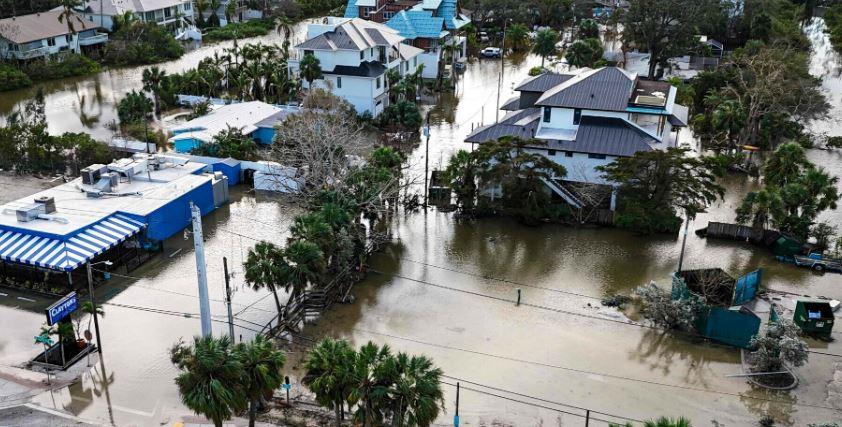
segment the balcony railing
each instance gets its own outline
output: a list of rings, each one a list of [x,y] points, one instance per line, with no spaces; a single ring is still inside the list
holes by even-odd
[[[95,35],[88,37],[80,37],[78,42],[80,46],[86,46],[103,43],[107,42],[108,38],[108,35],[104,33],[99,33]]]
[[[12,58],[20,59],[21,60],[34,58],[44,56],[50,53],[49,47],[41,47],[37,48],[23,51],[7,51],[7,55]]]

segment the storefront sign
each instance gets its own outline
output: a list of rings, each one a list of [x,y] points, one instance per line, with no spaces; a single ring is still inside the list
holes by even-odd
[[[68,316],[77,309],[77,299],[76,292],[72,292],[47,308],[46,310],[47,321],[48,325],[53,325]]]

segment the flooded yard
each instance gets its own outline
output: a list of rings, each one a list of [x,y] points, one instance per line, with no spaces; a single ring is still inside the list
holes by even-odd
[[[464,425],[582,425],[586,409],[591,410],[591,425],[604,425],[606,421],[640,420],[662,415],[687,416],[697,425],[750,425],[768,413],[785,426],[842,420],[842,399],[828,385],[842,358],[814,353],[798,372],[802,384],[788,395],[752,389],[743,378],[727,377],[740,371],[740,353],[735,349],[664,334],[658,330],[627,324],[624,316],[599,304],[602,297],[627,293],[652,279],[665,286],[677,265],[682,242],[679,235],[644,236],[613,229],[580,229],[558,226],[525,227],[505,218],[462,222],[433,208],[396,217],[393,244],[371,260],[372,273],[354,289],[355,303],[335,306],[301,331],[303,346],[324,336],[345,337],[358,346],[369,340],[390,345],[394,350],[428,355],[445,371],[446,411],[437,422],[447,426],[455,412],[455,382],[461,382],[460,415]],[[70,388],[38,395],[34,402],[93,420],[118,425],[172,424],[191,413],[181,405],[173,379],[176,374],[166,350],[178,340],[199,333],[197,289],[192,241],[179,235],[166,242],[163,253],[128,275],[115,275],[96,292],[105,303],[106,316],[101,321],[104,361]],[[269,292],[255,291],[244,285],[241,265],[248,249],[260,238],[282,243],[296,208],[281,201],[238,188],[232,190],[232,201],[204,219],[214,334],[226,334],[222,256],[233,270],[235,334],[249,340],[276,312]],[[763,267],[763,283],[771,289],[842,299],[841,275],[815,273],[778,262],[769,252],[737,243],[702,239],[691,232],[712,220],[731,222],[738,202],[758,184],[739,175],[726,179],[727,197],[690,224],[684,268],[720,267],[735,276]],[[494,121],[500,60],[483,60],[470,64],[453,94],[441,94],[431,108],[430,169],[444,168],[451,153],[471,147],[462,141],[473,127]],[[101,139],[110,135],[103,124],[113,119],[114,98],[139,85],[140,70],[111,70],[97,76],[50,85],[47,104],[51,132],[86,131]],[[38,351],[31,341],[42,322],[47,299],[1,291],[0,323],[16,327],[0,337],[0,365],[19,365]],[[816,129],[839,136],[839,73],[823,67],[839,67],[832,51],[820,49],[822,36],[815,22],[808,30],[817,47],[812,72],[822,76],[835,108],[830,121],[815,124]],[[504,102],[540,57],[526,56],[506,63],[500,98]],[[188,67],[221,46],[201,48],[163,67],[172,72]],[[812,160],[842,176],[840,153],[812,150]],[[423,174],[426,141],[421,141],[410,154],[413,175]],[[288,358],[294,395],[300,392],[300,350]],[[809,342],[813,350],[842,355],[842,343]],[[0,114],[7,113],[15,99],[0,100]],[[842,220],[839,210],[826,217],[836,225]],[[86,122],[81,112],[92,112],[97,120]],[[523,304],[515,303],[520,288]]]

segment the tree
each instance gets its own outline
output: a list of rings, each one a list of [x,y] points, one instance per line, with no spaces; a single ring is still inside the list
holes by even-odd
[[[221,427],[224,421],[230,419],[232,415],[246,409],[246,391],[242,385],[244,374],[243,364],[232,351],[232,345],[229,336],[216,337],[194,337],[193,346],[187,346],[181,340],[170,349],[171,362],[181,371],[175,379],[183,404],[195,412],[211,419],[216,427]]]
[[[601,60],[604,53],[604,49],[599,39],[585,39],[583,40],[578,40],[571,44],[565,54],[565,58],[570,65],[581,68],[584,67],[594,67]]]
[[[224,12],[226,19],[227,23],[229,24],[233,23],[233,19],[237,12],[237,6],[238,2],[229,0],[225,7]]]
[[[249,250],[246,260],[243,264],[245,273],[245,279],[255,290],[263,288],[268,288],[273,294],[279,317],[283,312],[277,292],[277,285],[282,283],[281,266],[283,263],[283,250],[267,240],[256,243],[255,247]]]
[[[718,105],[714,110],[711,118],[711,122],[715,129],[725,134],[729,143],[729,149],[736,149],[735,140],[741,131],[745,124],[746,115],[740,103],[734,100],[725,100]]]
[[[805,149],[796,143],[788,143],[779,147],[765,162],[763,170],[765,182],[769,185],[778,188],[798,181],[806,170],[813,165],[807,160]]]
[[[558,41],[558,33],[552,29],[548,28],[538,31],[532,50],[532,52],[541,56],[542,60],[541,67],[544,67],[546,57],[556,54],[556,44]]]
[[[377,425],[383,425],[383,410],[389,407],[384,405],[389,385],[385,378],[387,364],[393,356],[388,345],[379,346],[370,341],[359,349],[352,372],[352,376],[354,385],[349,396],[349,402],[357,404],[358,408],[354,415],[355,420],[366,427]]]
[[[703,307],[703,301],[697,296],[691,294],[688,298],[673,299],[670,292],[661,289],[653,283],[636,288],[634,292],[641,300],[643,316],[657,325],[666,329],[673,329],[687,331],[695,331],[695,322],[698,314]]]
[[[80,24],[84,23],[82,19],[74,10],[82,7],[82,0],[59,0],[59,7],[62,9],[58,16],[58,21],[66,23],[69,32],[74,35],[76,34],[76,23]]]
[[[304,362],[305,374],[301,381],[315,394],[316,401],[319,405],[333,409],[335,413],[337,427],[341,426],[344,409],[344,404],[351,392],[353,385],[353,372],[356,360],[356,353],[346,341],[325,338],[309,351]]]
[[[837,227],[833,226],[826,222],[821,222],[814,225],[810,230],[810,237],[813,237],[816,241],[816,247],[818,250],[823,252],[829,249],[832,241],[837,231]]]
[[[505,37],[505,41],[507,46],[514,51],[520,51],[526,49],[529,43],[529,29],[524,23],[515,23],[507,27]]]
[[[737,222],[744,224],[749,224],[756,229],[768,229],[773,222],[773,218],[779,218],[785,215],[783,204],[779,189],[772,187],[768,187],[755,192],[748,193],[737,210]]]
[[[649,63],[648,77],[653,80],[656,76],[656,66],[669,58],[685,52],[694,42],[697,27],[707,8],[718,8],[718,2],[714,1],[654,0],[630,0],[628,8],[622,17],[624,43],[632,45],[648,52],[650,56]]]
[[[210,10],[210,14],[207,20],[207,26],[212,27],[220,27],[220,20],[218,14],[218,12],[221,6],[221,0],[208,0],[208,7]]]
[[[143,70],[142,77],[143,89],[151,93],[152,94],[156,113],[160,113],[161,109],[161,94],[163,90],[163,86],[167,77],[165,71],[161,70],[156,66],[151,67]]]
[[[139,122],[146,121],[153,108],[152,102],[141,92],[132,90],[117,104],[118,116],[121,122],[126,123]]]
[[[203,143],[195,147],[191,150],[191,154],[206,156],[225,158],[230,157],[239,160],[256,160],[258,157],[258,150],[257,143],[247,135],[244,135],[240,129],[231,126],[215,135],[210,143]]]
[[[597,40],[599,37],[599,29],[598,25],[596,21],[592,19],[585,19],[580,22],[578,28],[577,37],[580,39],[596,38]]]
[[[414,102],[402,100],[387,106],[378,118],[379,125],[382,129],[408,131],[414,133],[418,131],[423,121],[420,110]]]
[[[281,276],[284,280],[285,289],[290,293],[290,299],[293,299],[304,292],[307,288],[308,284],[316,283],[326,267],[326,262],[322,250],[314,243],[303,240],[295,240],[287,245],[284,251],[284,261],[281,267]]]
[[[234,352],[242,364],[243,374],[243,389],[249,401],[249,427],[254,427],[257,409],[259,402],[283,384],[284,378],[282,370],[286,360],[284,353],[275,349],[272,341],[265,338],[261,335],[257,335],[252,342],[238,344],[235,348]]]
[[[707,206],[723,196],[724,190],[716,181],[712,165],[703,159],[686,156],[687,149],[670,148],[666,150],[639,151],[632,157],[619,158],[612,163],[597,168],[607,180],[619,185],[618,213],[615,222],[620,226],[643,232],[668,231],[676,231],[680,225],[679,213],[685,214],[692,218],[706,210]]]
[[[303,79],[308,82],[308,88],[312,90],[312,82],[323,77],[319,59],[312,54],[305,54],[299,64],[300,74]]]
[[[460,150],[450,158],[448,165],[444,172],[444,179],[449,185],[455,194],[458,206],[464,211],[471,212],[474,208],[477,195],[477,185],[476,181],[477,167],[476,157],[469,152],[464,150]]]
[[[432,424],[438,416],[444,405],[443,394],[441,387],[442,370],[435,367],[432,361],[425,356],[410,356],[405,353],[398,353],[391,365],[393,370],[385,375],[391,375],[390,383],[392,383],[388,390],[388,399],[392,402],[389,406],[393,425],[428,426]]]
[[[752,367],[754,372],[775,372],[780,370],[787,364],[797,367],[805,364],[809,356],[808,345],[798,337],[798,328],[791,320],[782,318],[769,324],[765,336],[753,336],[750,342]]]

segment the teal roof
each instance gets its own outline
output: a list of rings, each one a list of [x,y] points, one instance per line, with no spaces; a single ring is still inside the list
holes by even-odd
[[[356,0],[348,0],[348,4],[347,4],[344,16],[346,18],[359,18],[359,10],[356,6]]]
[[[437,15],[444,18],[447,30],[451,30],[458,29],[470,22],[461,18],[457,13],[458,8],[457,7],[458,0],[442,0],[440,7],[439,6]]]
[[[432,12],[423,10],[405,10],[396,14],[396,15],[384,24],[389,27],[398,31],[401,36],[407,39],[426,38],[435,39],[439,39],[444,23],[444,18],[432,16]]]

